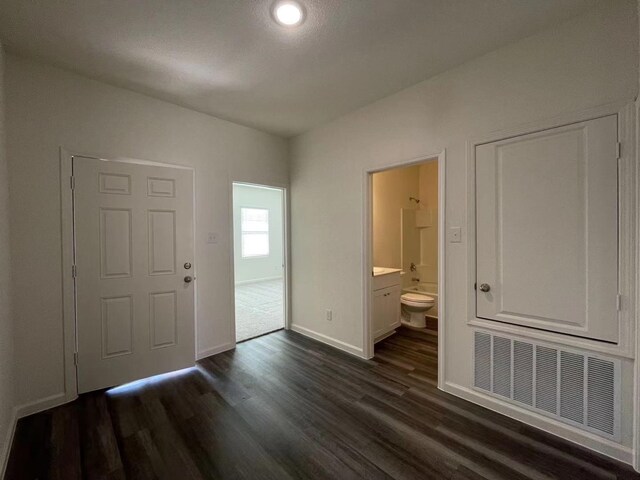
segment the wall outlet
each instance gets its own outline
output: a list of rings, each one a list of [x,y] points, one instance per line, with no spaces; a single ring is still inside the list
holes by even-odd
[[[332,310],[328,309],[327,311],[326,309],[326,320],[328,321],[332,321],[333,317],[333,315]]]
[[[213,232],[209,232],[207,236],[207,243],[212,244],[217,244],[219,240],[219,237],[217,233]]]

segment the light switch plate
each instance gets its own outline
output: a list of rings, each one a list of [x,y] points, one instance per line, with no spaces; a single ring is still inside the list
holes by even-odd
[[[461,227],[450,227],[449,232],[449,242],[452,243],[461,243],[461,237],[462,233],[461,231]]]

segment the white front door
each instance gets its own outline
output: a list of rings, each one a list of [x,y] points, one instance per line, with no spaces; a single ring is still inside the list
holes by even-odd
[[[478,146],[476,152],[477,288],[477,317],[611,342],[618,342],[618,213],[617,116],[613,115],[593,120]]]
[[[194,284],[193,225],[193,170],[74,157],[73,161],[76,274],[78,363],[78,392],[83,393],[194,365],[195,358],[194,309]]]

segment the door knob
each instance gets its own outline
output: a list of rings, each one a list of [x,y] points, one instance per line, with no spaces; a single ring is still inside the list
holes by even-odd
[[[184,278],[184,282],[187,283],[191,283],[194,279],[193,277],[189,276],[185,276]]]
[[[489,292],[491,288],[489,284],[484,283],[480,285],[480,290],[483,292]]]

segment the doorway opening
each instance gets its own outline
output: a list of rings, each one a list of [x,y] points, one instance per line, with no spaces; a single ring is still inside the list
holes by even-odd
[[[365,355],[370,358],[376,355],[393,357],[400,350],[416,347],[414,358],[421,356],[425,375],[431,373],[434,381],[443,376],[438,374],[442,367],[438,361],[441,357],[444,311],[444,152],[437,154],[366,172],[366,206],[367,235],[365,239]]]
[[[285,247],[286,243],[285,212],[285,193],[284,188],[233,182],[233,216],[235,331],[236,342],[240,342],[285,328],[286,322],[286,274]]]

